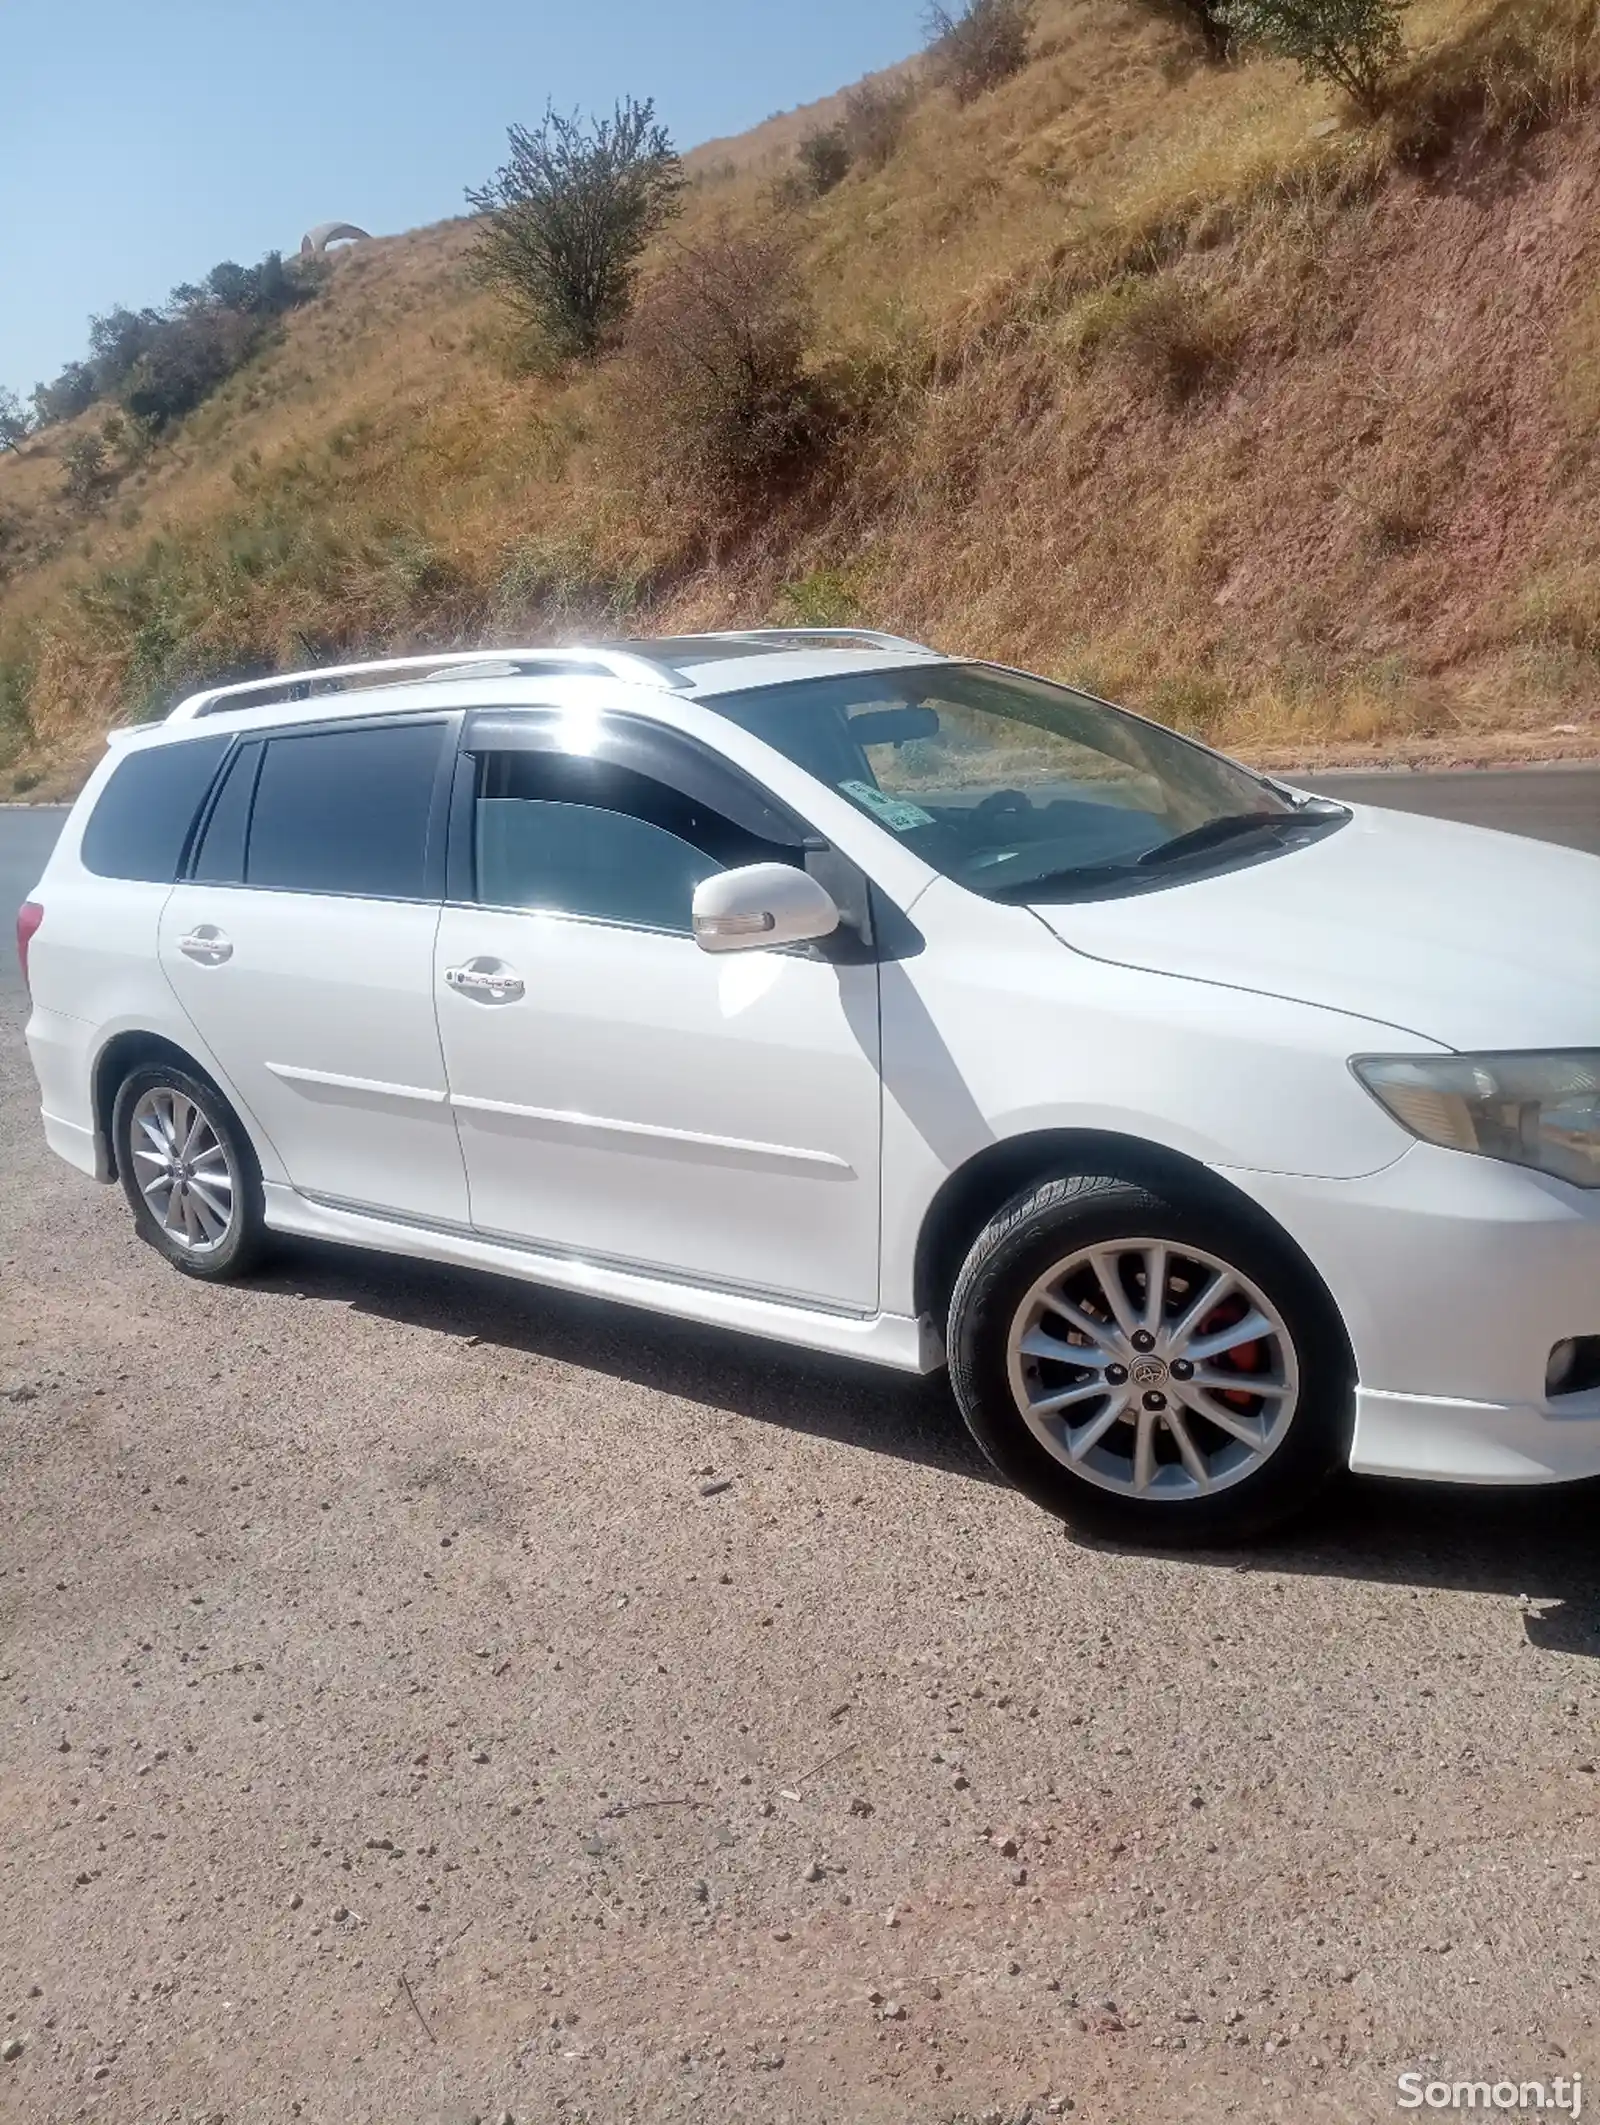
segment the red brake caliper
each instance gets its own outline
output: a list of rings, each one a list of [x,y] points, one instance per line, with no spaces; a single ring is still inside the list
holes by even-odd
[[[1257,1339],[1220,1355],[1213,1363],[1227,1369],[1248,1373],[1262,1369],[1266,1362],[1266,1355],[1261,1342]],[[1241,1295],[1234,1295],[1217,1306],[1200,1325],[1199,1334],[1206,1334],[1230,1326],[1245,1318],[1250,1308]],[[1246,1391],[1215,1389],[1216,1394],[1236,1407],[1248,1409],[1255,1398]]]

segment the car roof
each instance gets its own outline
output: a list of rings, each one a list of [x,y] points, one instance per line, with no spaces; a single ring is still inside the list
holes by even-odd
[[[287,672],[210,688],[181,700],[159,723],[122,727],[109,742],[155,742],[191,736],[197,723],[227,730],[438,708],[470,702],[484,684],[494,684],[503,706],[538,706],[537,693],[553,682],[600,679],[622,685],[634,707],[668,709],[670,699],[697,700],[758,685],[947,661],[927,645],[871,630],[789,628],[623,640],[610,639],[556,646],[444,652]]]

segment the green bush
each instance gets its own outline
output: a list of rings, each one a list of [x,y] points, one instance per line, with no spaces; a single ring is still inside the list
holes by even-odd
[[[99,431],[111,451],[119,457],[123,471],[142,465],[149,457],[155,437],[155,426],[118,406],[105,413],[99,425]]]
[[[18,450],[31,431],[31,422],[16,393],[0,386],[0,452]]]
[[[258,317],[275,317],[300,304],[316,277],[316,269],[303,263],[287,264],[276,250],[268,252],[256,266],[246,268],[228,260],[213,268],[207,279],[205,292],[212,306]],[[174,299],[193,294],[192,290],[174,291]]]
[[[138,721],[164,712],[182,694],[208,684],[221,684],[271,671],[275,661],[269,644],[254,642],[226,611],[230,593],[225,551],[156,538],[131,564],[103,571],[80,586],[74,596],[82,631],[97,651],[122,658],[126,669],[120,707],[123,720]]]
[[[166,320],[161,312],[151,307],[135,312],[119,304],[106,314],[91,317],[89,328],[92,372],[96,398],[115,395],[162,330]]]
[[[257,350],[272,320],[317,293],[323,273],[317,262],[287,262],[274,250],[251,268],[224,261],[212,270],[203,286],[185,283],[174,289],[166,309],[116,307],[90,320],[90,360],[69,365],[53,384],[36,386],[32,402],[40,427],[73,418],[99,398],[115,398],[152,432],[196,407]]]
[[[539,634],[616,630],[624,626],[640,602],[644,586],[637,573],[611,571],[582,537],[533,537],[516,540],[503,554],[492,601],[492,623],[500,634],[516,640]]]
[[[32,684],[31,665],[24,659],[12,657],[0,660],[0,765],[8,765],[33,735],[29,707]]]
[[[62,461],[65,475],[64,486],[67,497],[82,506],[95,499],[107,476],[108,452],[104,437],[91,432],[74,437],[63,452]]]
[[[885,166],[895,153],[918,96],[910,80],[863,82],[847,93],[839,119],[802,137],[796,152],[796,191],[803,197],[820,197],[835,187],[852,169],[877,170]]]
[[[543,334],[559,353],[591,358],[623,323],[631,306],[638,260],[647,242],[679,208],[686,181],[666,128],[655,120],[653,101],[618,103],[612,118],[584,122],[548,107],[539,129],[509,128],[510,159],[482,188],[468,189],[467,202],[481,217],[475,259],[477,273]]]
[[[165,323],[148,344],[121,384],[121,404],[133,418],[156,431],[194,409],[243,363],[259,342],[260,325],[249,314],[228,308],[203,309]]]
[[[1409,0],[1229,0],[1228,21],[1240,41],[1256,43],[1297,64],[1305,79],[1324,82],[1344,92],[1361,112],[1371,117],[1382,109],[1387,79],[1403,54],[1402,17]]]
[[[74,418],[95,401],[97,390],[93,369],[87,362],[68,363],[53,383],[38,383],[30,396],[37,425],[47,427]]]
[[[825,627],[848,626],[862,622],[863,606],[854,578],[843,570],[819,566],[780,587],[778,595],[779,617],[783,623],[801,627]]]
[[[802,138],[795,153],[801,192],[808,197],[821,197],[839,184],[850,171],[851,157],[840,126],[834,125],[817,129]]]

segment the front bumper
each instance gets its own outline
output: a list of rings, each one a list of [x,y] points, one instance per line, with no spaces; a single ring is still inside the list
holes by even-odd
[[[1600,1474],[1600,1391],[1546,1398],[1544,1386],[1552,1346],[1568,1336],[1600,1335],[1600,1191],[1587,1191],[1505,1164],[1418,1143],[1382,1172],[1348,1183],[1235,1171],[1227,1176],[1289,1230],[1323,1277],[1342,1313],[1356,1358],[1358,1382],[1350,1465],[1359,1472],[1477,1483],[1524,1484],[1574,1480]]]
[[[1563,1397],[1554,1403],[1503,1404],[1411,1396],[1358,1389],[1350,1465],[1356,1472],[1488,1484],[1534,1484],[1578,1480],[1600,1474],[1600,1391]]]

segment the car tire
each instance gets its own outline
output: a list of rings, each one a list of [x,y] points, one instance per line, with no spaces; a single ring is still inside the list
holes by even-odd
[[[1353,1415],[1353,1378],[1348,1346],[1330,1299],[1289,1245],[1249,1212],[1100,1175],[1048,1179],[1007,1204],[978,1236],[957,1279],[948,1314],[951,1382],[965,1421],[990,1462],[1038,1503],[1084,1530],[1142,1542],[1197,1546],[1234,1544],[1273,1529],[1306,1507],[1347,1460]],[[1159,1302],[1148,1294],[1159,1272]]]
[[[264,1257],[266,1243],[260,1170],[248,1137],[222,1094],[208,1079],[173,1063],[137,1067],[120,1085],[113,1108],[112,1133],[118,1171],[139,1234],[183,1274],[209,1281],[223,1281],[247,1275]]]

